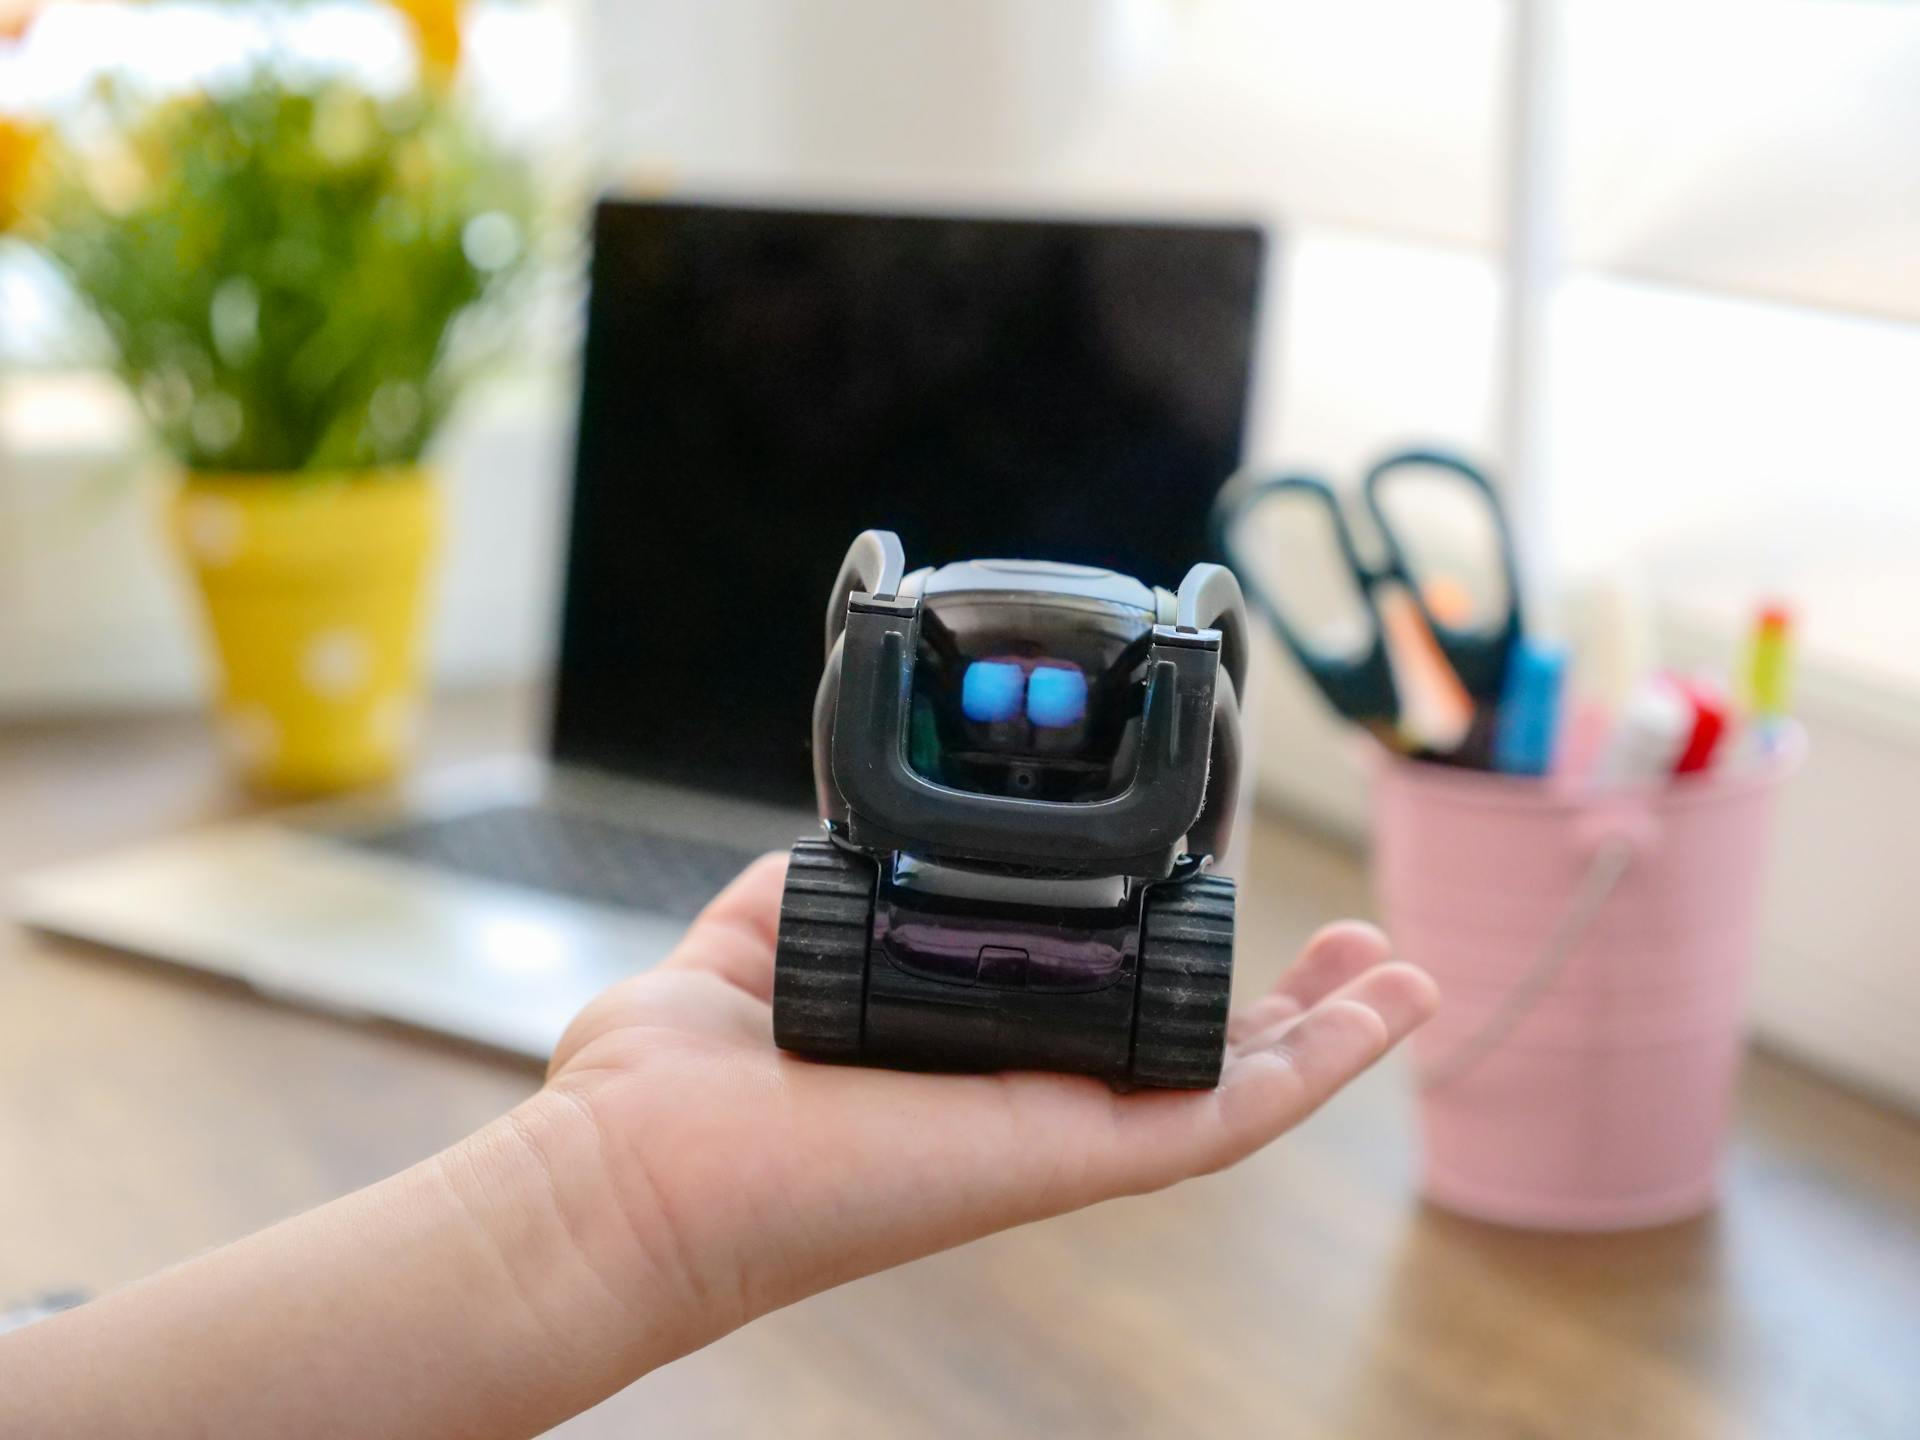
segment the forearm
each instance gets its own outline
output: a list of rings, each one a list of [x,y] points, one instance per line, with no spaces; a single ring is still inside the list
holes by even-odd
[[[474,1137],[400,1175],[0,1341],[0,1435],[186,1435],[523,1436],[557,1423],[704,1338],[688,1329],[684,1298],[659,1285],[633,1236],[595,1230],[621,1211],[572,1190],[603,1172],[592,1126],[567,1101],[546,1092]]]

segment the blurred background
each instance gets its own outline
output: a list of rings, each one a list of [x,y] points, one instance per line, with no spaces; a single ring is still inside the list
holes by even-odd
[[[301,4],[0,0],[0,737],[198,709],[216,682],[189,572],[221,548],[226,510],[171,499],[178,473],[431,466],[442,510],[382,529],[437,534],[437,560],[394,558],[393,586],[426,564],[424,684],[430,695],[540,694],[557,660],[595,196],[1259,224],[1269,236],[1246,434],[1248,463],[1352,477],[1398,444],[1433,442],[1485,460],[1507,508],[1534,626],[1580,646],[1601,614],[1633,629],[1635,651],[1684,670],[1733,677],[1761,605],[1789,607],[1805,763],[1782,794],[1755,941],[1750,1023],[1767,1050],[1862,1098],[1905,1147],[1920,1094],[1920,895],[1905,873],[1920,796],[1920,263],[1920,8],[1861,0],[989,0],[940,7],[873,0],[317,0]],[[1251,712],[1263,839],[1332,895],[1367,903],[1342,867],[1372,836],[1365,747],[1262,631]],[[328,318],[338,357],[302,352],[335,386],[323,414],[264,391],[246,426],[166,356],[182,328],[203,325],[214,364],[237,367],[276,342],[260,292],[218,285],[183,301],[198,225],[206,256],[248,254]],[[1780,1409],[1633,1411],[1660,1433],[1892,1434],[1920,1413],[1889,1370],[1869,1365],[1865,1399],[1820,1386]],[[1408,1240],[1383,1303],[1399,1317],[1434,1306],[1406,1255],[1455,1244],[1495,1271],[1606,1289],[1606,1260],[1496,1251],[1428,1229]],[[1880,1167],[1899,1201],[1867,1189],[1913,1274],[1912,1150]],[[1719,1296],[1724,1237],[1640,1263]],[[400,647],[308,656],[308,682],[411,664]],[[259,739],[231,709],[201,743],[256,762]],[[374,718],[398,754],[422,722],[409,699]],[[163,237],[178,273],[156,286],[132,234]],[[201,183],[269,197],[255,213],[194,199]],[[337,293],[348,251],[382,277],[377,293]],[[390,361],[355,371],[356,337],[385,333]],[[1819,1125],[1789,1123],[1761,1145],[1787,1155]],[[195,169],[242,152],[279,158],[263,168]],[[1718,1379],[1761,1365],[1766,1347],[1743,1350]],[[1269,536],[1266,562],[1281,571],[1301,559]],[[1859,1180],[1840,1160],[1812,1188]]]
[[[1397,440],[1436,438],[1490,457],[1511,449],[1505,263],[1519,140],[1512,128],[1516,17],[1505,0],[1242,4],[1232,0],[1073,0],[1041,8],[997,1],[945,12],[854,1],[717,0],[704,4],[483,3],[459,9],[456,92],[475,126],[539,168],[537,253],[512,353],[492,356],[434,444],[450,507],[429,660],[438,686],[525,681],[550,669],[572,430],[584,205],[598,189],[1261,219],[1280,236],[1262,324],[1249,457],[1346,473]],[[1907,1026],[1920,1007],[1910,890],[1886,856],[1920,792],[1920,651],[1914,646],[1920,505],[1909,414],[1920,372],[1920,162],[1912,148],[1920,22],[1907,6],[1869,3],[1575,3],[1524,61],[1544,91],[1549,159],[1531,172],[1543,262],[1524,380],[1532,448],[1504,474],[1543,614],[1595,576],[1629,586],[1648,608],[1669,661],[1717,664],[1733,652],[1757,598],[1790,597],[1799,615],[1801,712],[1816,741],[1787,829],[1762,952],[1759,1021],[1777,1040],[1878,1086],[1920,1100]],[[101,367],[98,330],[29,242],[0,241],[0,707],[23,714],[188,704],[204,679],[188,598],[150,524],[155,444],[138,408]],[[229,81],[270,45],[378,95],[412,83],[412,25],[434,6],[84,3],[20,8],[0,52],[0,114],[11,127],[99,125],[102,83],[173,96]],[[1267,665],[1261,695],[1262,793],[1314,822],[1357,837],[1366,814],[1357,753],[1296,673]]]

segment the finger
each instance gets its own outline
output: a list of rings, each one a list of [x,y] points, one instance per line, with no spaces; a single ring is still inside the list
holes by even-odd
[[[1402,1006],[1415,1002],[1413,992],[1433,986],[1425,972],[1403,961],[1374,967],[1349,981],[1320,1002],[1321,1006],[1347,1000],[1369,1003],[1377,996],[1390,1006]],[[1302,1022],[1304,1015],[1297,1013],[1290,1016],[1282,1015],[1266,1026],[1246,1033],[1234,1048],[1236,1052],[1251,1052],[1280,1044],[1291,1029]]]
[[[1228,1024],[1228,1043],[1234,1046],[1300,1014],[1367,969],[1382,962],[1388,955],[1388,941],[1377,928],[1359,921],[1342,921],[1324,927],[1313,935],[1270,992],[1233,1014]]]
[[[772,993],[774,954],[787,861],[786,854],[775,852],[757,858],[703,909],[661,968],[670,969],[692,968],[712,973],[761,1000],[768,1000]]]
[[[621,981],[593,999],[572,1019],[550,1058],[547,1072],[550,1079],[582,1062],[591,1047],[603,1063],[614,1064],[658,1043],[661,1032],[672,1031],[692,1039],[720,1039],[735,1044],[763,1045],[771,1042],[771,1015],[767,1005],[721,977],[700,967],[678,966],[670,970],[664,967]]]
[[[1248,1036],[1264,1032],[1285,1020],[1293,1018],[1300,1014],[1302,1007],[1292,996],[1271,992],[1248,1005],[1234,1011],[1228,1020],[1227,1037],[1229,1045],[1237,1047]]]
[[[1387,938],[1377,927],[1359,920],[1343,920],[1323,927],[1310,938],[1293,964],[1284,972],[1271,993],[1292,998],[1300,1012],[1308,1010],[1365,971],[1387,960],[1392,950]]]
[[[681,967],[637,977],[623,984],[631,988],[627,993],[613,992],[613,1018],[619,1023],[677,1030],[690,1035],[726,1037],[737,1041],[770,1042],[771,1018],[768,1006],[732,983],[703,968]]]
[[[1153,1104],[1123,1111],[1119,1130],[1127,1133],[1111,1179],[1129,1190],[1158,1187],[1236,1162],[1295,1126],[1433,1014],[1439,992],[1425,972],[1407,964],[1388,964],[1371,969],[1292,1022],[1270,1044],[1245,1046],[1228,1061],[1219,1089],[1198,1099],[1212,1102],[1204,1110],[1183,1112],[1174,1105]],[[1186,1097],[1131,1097],[1151,1101]]]

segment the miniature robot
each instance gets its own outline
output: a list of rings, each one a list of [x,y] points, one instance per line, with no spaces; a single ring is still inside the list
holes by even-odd
[[[1238,706],[1246,665],[1246,621],[1238,582],[1220,565],[1194,565],[1175,594],[1099,568],[1030,561],[976,560],[906,573],[901,543],[891,532],[866,531],[851,546],[827,611],[825,669],[815,701],[812,748],[824,835],[794,847],[778,927],[772,1023],[781,1047],[817,1059],[917,1070],[1043,1069],[1095,1075],[1117,1086],[1212,1087],[1222,1067],[1231,975],[1234,884],[1206,869],[1229,841],[1241,760]]]

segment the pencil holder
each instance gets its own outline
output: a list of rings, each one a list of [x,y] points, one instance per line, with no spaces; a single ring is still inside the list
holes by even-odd
[[[1560,1230],[1626,1229],[1670,1222],[1711,1207],[1743,1039],[1743,1009],[1764,880],[1769,824],[1776,792],[1805,749],[1797,730],[1754,765],[1654,785],[1599,792],[1397,759],[1381,760],[1374,780],[1374,877],[1383,917],[1400,955],[1430,971],[1442,989],[1441,1011],[1416,1037],[1425,1195],[1448,1210],[1511,1225]]]

